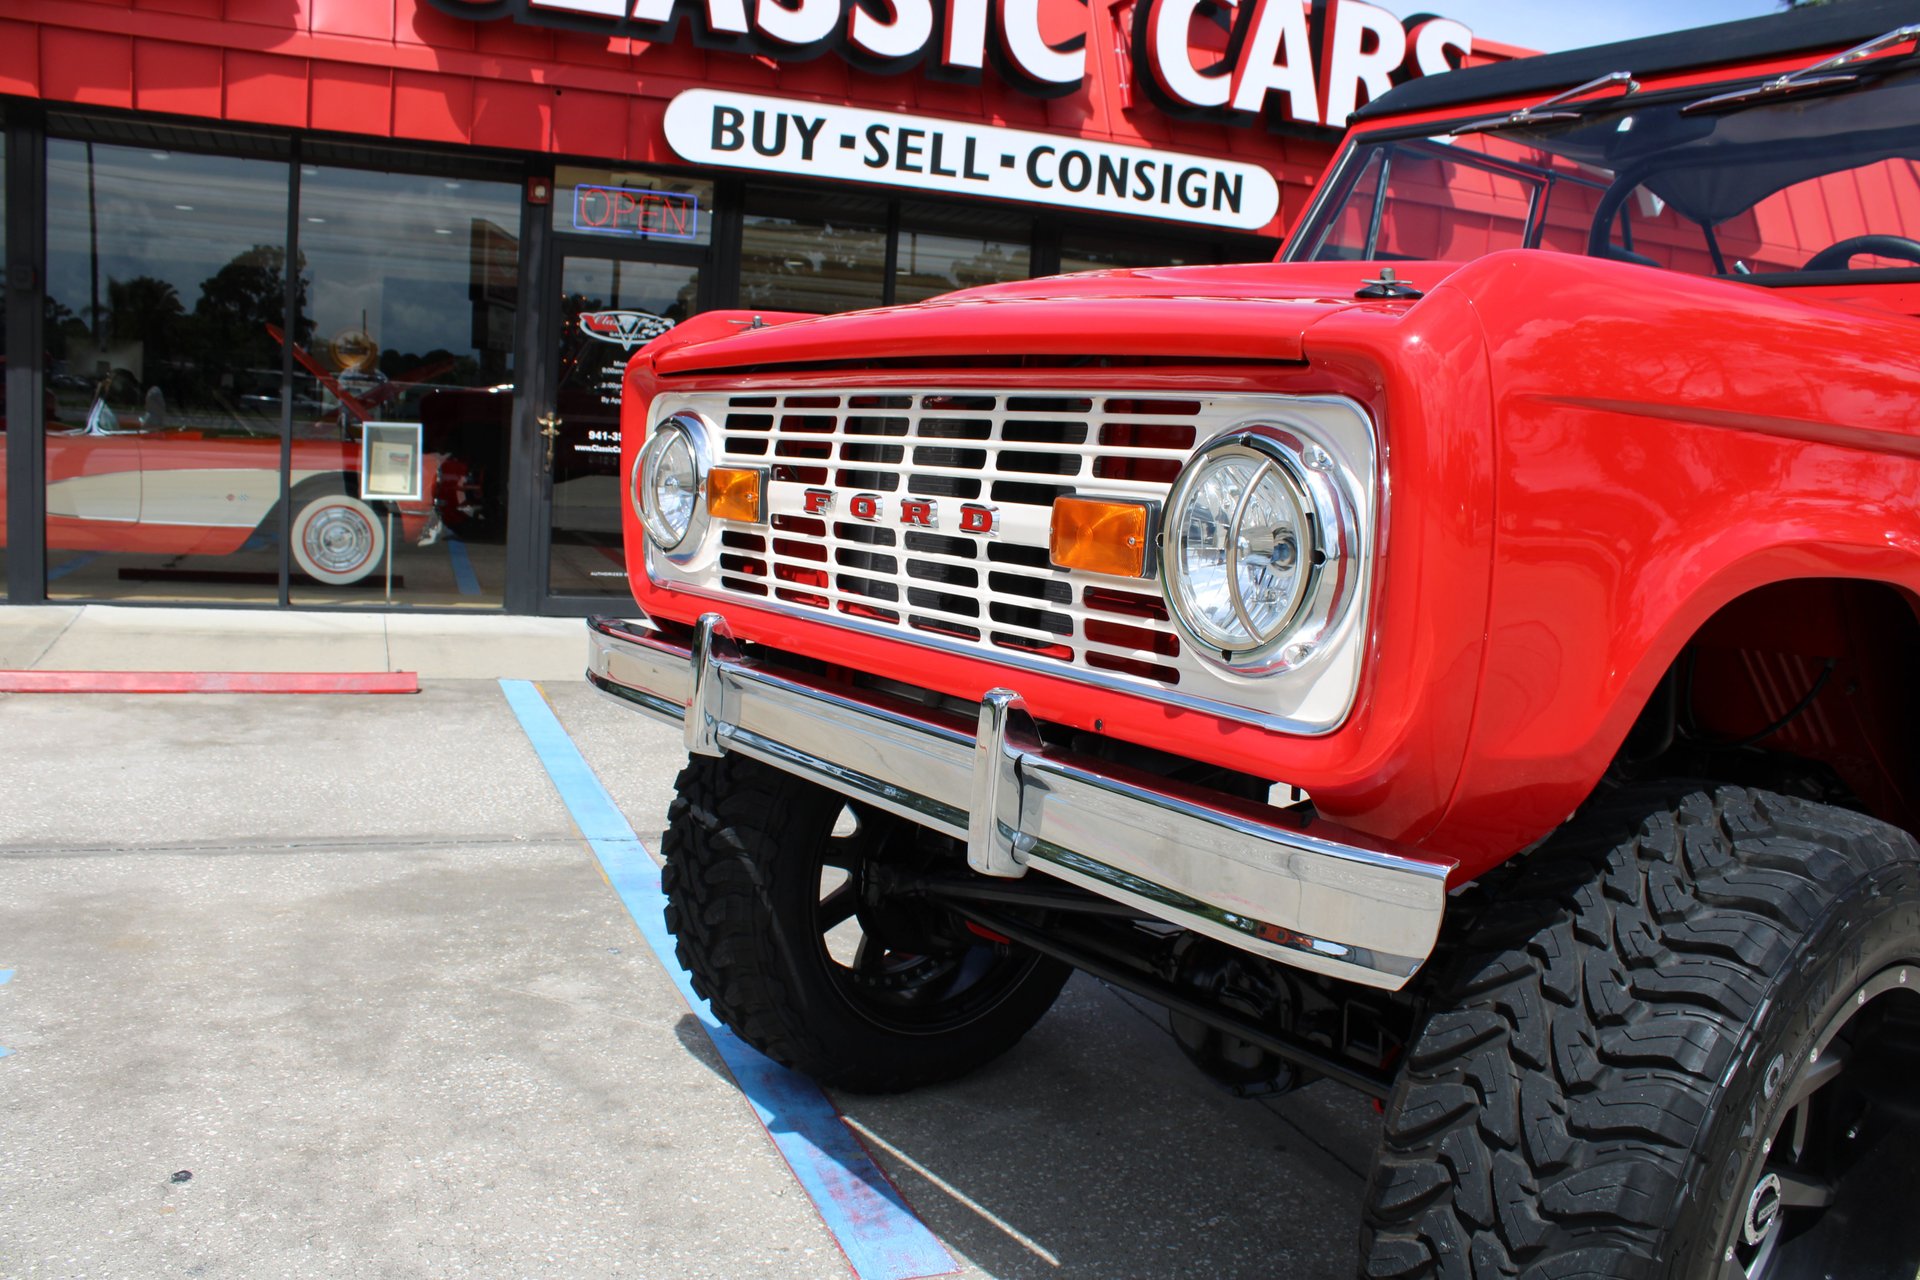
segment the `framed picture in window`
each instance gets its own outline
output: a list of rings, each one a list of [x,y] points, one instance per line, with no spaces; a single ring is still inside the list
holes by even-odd
[[[363,500],[419,500],[423,491],[423,449],[422,423],[369,422],[363,424],[360,475],[360,495]]]

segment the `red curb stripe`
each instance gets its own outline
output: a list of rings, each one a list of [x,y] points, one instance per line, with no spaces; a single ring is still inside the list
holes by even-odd
[[[296,694],[411,694],[420,691],[416,672],[332,673],[29,671],[0,671],[0,693],[129,693],[152,694],[229,693]]]

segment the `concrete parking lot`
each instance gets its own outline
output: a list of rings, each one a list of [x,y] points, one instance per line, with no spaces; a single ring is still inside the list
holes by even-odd
[[[496,680],[435,676],[424,661],[419,695],[375,697],[0,695],[0,974],[0,1193],[0,1276],[451,1276],[846,1277],[849,1263],[584,843]],[[1339,1277],[1352,1274],[1361,1185],[1377,1122],[1367,1102],[1329,1083],[1258,1102],[1229,1097],[1187,1066],[1157,1010],[1082,977],[1018,1049],[969,1080],[903,1097],[832,1097],[873,1158],[967,1277]],[[678,738],[566,679],[540,683],[553,713],[651,849],[682,757]],[[0,665],[31,665],[59,638],[28,642],[0,609]],[[532,649],[499,674],[550,675]]]

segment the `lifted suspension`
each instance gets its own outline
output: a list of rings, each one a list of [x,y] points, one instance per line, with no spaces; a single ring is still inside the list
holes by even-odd
[[[931,898],[977,929],[1067,963],[1108,984],[1160,1004],[1177,1017],[1219,1031],[1300,1070],[1333,1079],[1374,1098],[1386,1098],[1395,1077],[1384,1066],[1362,1062],[1284,1028],[1266,1024],[1210,996],[1206,989],[1162,976],[1142,949],[1130,947],[1110,928],[1098,932],[1065,922],[1042,927],[1023,917],[1020,909],[1044,911],[1091,921],[1151,922],[1153,918],[1123,904],[1068,888],[956,876],[906,875],[890,877],[887,891]],[[1349,1018],[1341,1017],[1342,1037]],[[1270,963],[1250,958],[1249,964]]]

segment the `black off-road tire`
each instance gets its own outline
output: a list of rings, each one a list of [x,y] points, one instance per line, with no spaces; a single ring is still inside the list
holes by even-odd
[[[1072,969],[1024,949],[976,935],[924,902],[890,915],[893,939],[884,971],[864,975],[833,959],[823,941],[819,915],[822,866],[833,857],[835,823],[849,803],[836,793],[752,760],[732,755],[693,758],[679,776],[663,844],[668,927],[695,988],[730,1028],[766,1055],[825,1084],[860,1092],[892,1092],[960,1077],[1010,1049],[1049,1009]],[[889,838],[887,849],[862,844],[868,860],[914,849],[910,826],[885,815],[863,812],[867,832]],[[900,950],[900,935],[922,920],[929,925],[919,945]],[[887,907],[867,899],[860,909],[862,927]],[[922,991],[911,986],[921,969],[934,973]]]
[[[1368,1187],[1360,1267],[1366,1278],[1597,1277],[1709,1280],[1750,1266],[1767,1275],[1913,1276],[1920,1212],[1781,1211],[1777,1256],[1740,1237],[1789,1124],[1839,1124],[1818,1158],[1833,1169],[1864,1168],[1839,1194],[1872,1196],[1882,1170],[1913,1165],[1897,1124],[1920,1098],[1911,1040],[1920,1005],[1899,982],[1920,978],[1920,849],[1906,833],[1855,813],[1762,792],[1725,788],[1682,795],[1619,794],[1586,810],[1528,859],[1479,916],[1437,977],[1431,1004],[1387,1106],[1383,1144]],[[1812,1266],[1781,1262],[1788,1249],[1826,1250]],[[1871,1066],[1882,1086],[1877,1103],[1858,1091]]]

